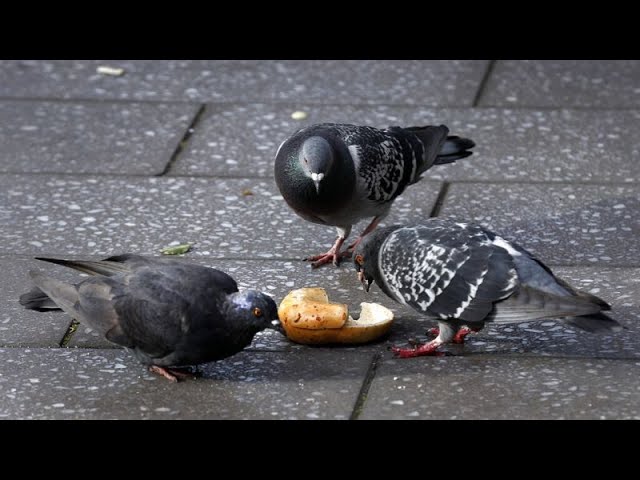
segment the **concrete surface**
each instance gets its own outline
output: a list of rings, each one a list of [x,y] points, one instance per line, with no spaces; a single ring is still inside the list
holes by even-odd
[[[640,62],[634,61],[112,61],[14,61],[0,62],[0,296],[0,419],[38,419],[636,419],[640,418],[640,191],[638,128],[640,123]],[[279,144],[298,127],[317,122],[350,122],[384,127],[390,125],[447,124],[453,134],[474,138],[476,155],[458,163],[432,169],[423,181],[409,188],[395,204],[385,223],[420,222],[432,214],[479,222],[519,242],[577,288],[596,294],[612,304],[612,315],[628,329],[611,335],[594,335],[574,330],[557,320],[485,328],[462,345],[447,346],[444,357],[398,360],[387,350],[412,338],[424,342],[433,321],[391,301],[375,286],[365,295],[350,264],[313,270],[300,258],[326,250],[335,238],[335,230],[304,222],[285,205],[272,181],[272,159]],[[241,288],[261,288],[279,301],[290,289],[306,286],[325,286],[333,298],[357,311],[361,301],[375,301],[392,308],[397,317],[389,336],[369,345],[312,347],[294,344],[275,332],[261,332],[247,350],[222,361],[200,366],[203,378],[172,384],[147,372],[131,354],[106,342],[83,326],[71,333],[70,319],[62,312],[41,313],[23,310],[16,299],[31,287],[27,271],[38,268],[63,279],[80,278],[73,272],[34,260],[34,256],[96,258],[128,251],[153,255],[175,242],[197,242],[183,260],[214,266],[234,275]],[[96,73],[99,64],[125,68],[120,78]],[[294,110],[308,113],[306,120],[292,120]]]

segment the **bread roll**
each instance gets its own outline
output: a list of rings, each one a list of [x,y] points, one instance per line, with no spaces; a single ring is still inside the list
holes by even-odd
[[[278,312],[281,323],[289,339],[297,343],[308,344],[329,344],[333,343],[348,344],[357,344],[370,342],[386,334],[391,327],[393,320],[393,313],[384,306],[373,303],[361,303],[361,313],[359,318],[355,319],[348,315],[348,307],[344,304],[330,303],[325,289],[316,287],[293,290],[284,298],[279,307]]]

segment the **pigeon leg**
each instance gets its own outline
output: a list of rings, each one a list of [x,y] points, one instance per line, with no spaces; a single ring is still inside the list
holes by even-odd
[[[156,365],[152,365],[148,367],[150,372],[155,373],[162,376],[172,382],[176,383],[181,380],[184,380],[190,378],[194,378],[198,376],[197,374],[189,369],[169,368],[161,367]]]
[[[336,241],[329,251],[323,254],[308,257],[303,260],[305,261],[309,261],[313,262],[311,267],[316,268],[328,263],[333,263],[337,268],[341,257],[340,249],[351,230],[350,226],[346,228],[337,227],[338,235]]]
[[[349,245],[344,253],[348,253],[349,257],[357,246],[367,234],[373,231],[384,217],[385,216],[375,216],[370,223],[360,235],[360,236],[356,238],[354,242]]]
[[[466,326],[462,326],[457,332],[451,341],[456,344],[464,344],[465,340],[465,337],[471,333],[477,333],[481,328],[471,328]],[[435,327],[431,328],[427,331],[427,334],[434,335],[438,336],[439,332],[439,328]]]
[[[340,249],[343,244],[345,239],[339,236],[336,241],[329,251],[323,254],[308,257],[303,260],[308,261],[314,262],[310,265],[314,268],[317,268],[323,265],[328,263],[332,263],[336,266],[340,265],[339,264],[339,260],[341,255],[338,253]]]
[[[413,343],[411,348],[392,347],[391,351],[400,358],[408,358],[422,356],[441,356],[446,353],[437,351],[438,347],[446,343],[451,342],[457,332],[452,326],[447,323],[439,322],[438,335],[434,340],[421,345],[417,345]]]

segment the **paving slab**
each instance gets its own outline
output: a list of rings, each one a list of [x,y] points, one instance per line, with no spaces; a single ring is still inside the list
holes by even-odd
[[[156,175],[162,172],[190,125],[199,107],[193,104],[89,103],[79,103],[32,101],[14,101],[2,100],[0,104],[0,143],[3,147],[0,159],[0,172],[75,173],[138,174]]]
[[[428,178],[454,180],[573,182],[577,183],[592,182],[640,182],[640,141],[636,133],[640,128],[640,110],[545,110],[481,108],[477,109],[455,109],[441,110],[438,117],[444,118],[452,133],[468,136],[476,141],[475,154],[446,168],[434,168],[429,171]]]
[[[0,174],[0,235],[4,240],[0,248],[0,253],[49,254],[79,254],[111,255],[120,252],[155,253],[172,242],[197,242],[193,254],[221,258],[300,258],[327,250],[335,240],[335,228],[315,225],[301,219],[286,205],[272,180],[175,178],[39,176]],[[394,205],[387,222],[403,222],[428,217],[439,191],[440,183],[424,181],[407,189]],[[365,229],[366,223],[360,222],[355,232]]]
[[[202,367],[203,377],[174,384],[147,371],[132,355],[117,350],[53,349],[0,349],[0,418],[25,419],[326,419],[348,419],[353,409],[364,378],[372,359],[370,355],[351,352],[315,352],[306,355],[247,352]]]
[[[479,183],[459,184],[453,183],[449,189],[439,216],[454,218],[458,221],[479,223],[517,242],[549,264],[581,265],[597,264],[602,265],[640,266],[640,188],[635,185],[575,185],[569,184]]]
[[[496,357],[484,355],[463,357],[437,357],[409,359],[385,359],[381,361],[368,393],[360,419],[640,419],[640,362],[625,360],[557,359],[522,357]]]
[[[586,107],[627,108],[640,106],[640,61],[636,60],[509,60],[496,62],[480,100],[480,105],[493,106],[564,107]]]
[[[98,60],[93,61],[17,60],[2,62],[0,70],[0,97],[53,98],[80,98],[227,102],[232,101],[301,101],[319,103],[387,103],[470,106],[489,62],[482,60],[416,60],[412,61],[340,60],[188,61],[138,61]],[[123,76],[110,76],[97,73],[96,69],[100,64],[125,68]]]
[[[403,126],[433,124],[446,124],[453,134],[470,137],[476,141],[475,154],[468,159],[451,164],[432,168],[425,176],[430,179],[453,180],[502,180],[594,182],[637,182],[640,178],[640,142],[636,134],[640,126],[640,111],[588,110],[540,110],[477,108],[433,108],[402,106],[329,106],[331,105],[292,104],[245,104],[209,105],[188,144],[170,170],[170,175],[191,175],[272,177],[275,154],[280,143],[298,129],[311,124],[327,122],[359,124],[385,128],[391,125]],[[303,121],[290,118],[294,111],[304,111],[308,116]]]

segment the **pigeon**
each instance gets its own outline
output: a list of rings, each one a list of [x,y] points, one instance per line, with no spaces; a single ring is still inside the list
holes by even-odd
[[[549,318],[560,319],[570,326],[590,332],[604,332],[619,331],[624,327],[603,313],[611,308],[607,302],[589,293],[578,291],[552,273],[551,269],[523,248],[480,226],[443,219],[434,218],[421,225],[397,225],[380,228],[366,237],[355,249],[353,260],[360,281],[367,292],[374,281],[387,296],[421,313],[436,318],[438,322],[437,337],[430,342],[410,348],[393,348],[394,353],[403,358],[439,354],[438,347],[449,342],[462,343],[467,333],[479,331],[487,323],[503,324],[525,322]]]
[[[470,149],[475,146],[473,140],[448,135],[449,130],[445,125],[401,128],[394,126],[384,129],[346,124],[322,123],[300,129],[281,144],[276,153],[274,170],[276,183],[285,201],[299,216],[313,223],[335,226],[339,237],[326,253],[305,258],[315,268],[331,262],[338,267],[341,257],[349,257],[356,245],[388,215],[393,202],[408,186],[420,180],[422,174],[434,165],[446,164],[472,155]],[[374,217],[358,238],[341,253],[340,249],[355,223],[368,217]]]
[[[20,297],[20,303],[28,309],[41,311],[59,309],[102,334],[108,341],[132,350],[140,361],[152,371],[174,381],[189,376],[184,369],[170,367],[195,365],[225,358],[235,354],[250,344],[255,334],[267,328],[282,331],[278,320],[276,304],[270,296],[252,289],[239,293],[235,279],[220,270],[185,262],[174,258],[161,258],[124,254],[98,261],[68,260],[40,257],[36,259],[72,268],[91,276],[74,285],[31,271],[30,276],[37,287]]]

